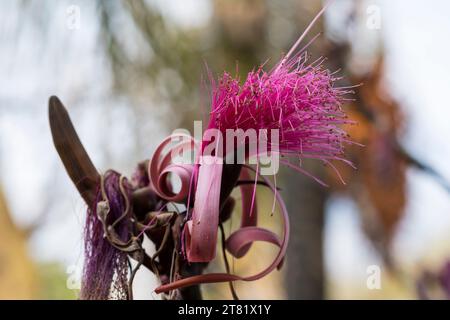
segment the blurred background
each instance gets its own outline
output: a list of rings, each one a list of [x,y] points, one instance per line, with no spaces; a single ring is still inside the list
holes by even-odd
[[[0,299],[77,299],[83,258],[82,237],[85,205],[68,178],[53,146],[47,118],[47,103],[50,95],[58,95],[67,106],[81,139],[97,168],[103,172],[112,167],[130,177],[138,161],[149,158],[161,139],[177,128],[193,129],[193,120],[203,119],[202,106],[207,101],[201,87],[206,63],[216,76],[225,70],[239,73],[243,80],[248,71],[266,61],[270,67],[287,51],[324,4],[318,0],[226,0],[44,1],[6,0],[0,2]],[[331,187],[325,188],[307,178],[285,171],[279,177],[282,194],[287,203],[293,229],[285,267],[258,282],[236,284],[240,298],[270,299],[405,299],[450,297],[450,232],[450,142],[450,108],[448,99],[450,66],[450,2],[444,0],[424,1],[416,0],[378,1],[336,0],[309,34],[308,40],[320,31],[324,33],[310,46],[311,62],[323,55],[328,57],[325,66],[343,76],[340,85],[363,85],[355,88],[355,99],[345,106],[351,118],[358,121],[358,125],[347,128],[353,139],[366,147],[348,147],[347,154],[359,169],[339,168],[347,184],[343,186],[334,173],[317,163],[308,164],[308,169],[329,183]],[[249,274],[264,267],[274,254],[273,248],[257,244],[243,261],[233,261],[234,271]],[[270,216],[271,196],[262,190],[259,199],[263,224],[277,230],[277,218]],[[153,280],[143,271],[138,278],[139,299],[156,299]],[[205,299],[231,298],[228,285],[204,285]],[[224,269],[220,260],[208,270]],[[226,228],[239,223],[235,218]],[[381,282],[372,281],[379,273]]]

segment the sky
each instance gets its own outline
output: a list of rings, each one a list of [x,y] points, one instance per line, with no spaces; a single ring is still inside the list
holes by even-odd
[[[82,140],[96,165],[101,168],[106,162],[129,176],[132,168],[122,153],[136,148],[135,142],[128,139],[132,123],[136,120],[127,110],[128,100],[124,97],[110,97],[111,74],[98,42],[99,27],[95,20],[92,2],[80,0],[53,2],[46,15],[35,15],[36,19],[43,19],[49,27],[44,31],[34,27],[34,21],[23,20],[17,9],[17,1],[7,0],[0,3],[0,172],[4,189],[15,221],[20,225],[27,225],[39,218],[47,221],[33,236],[30,242],[30,250],[35,258],[45,261],[57,260],[68,266],[80,263],[82,252],[81,246],[84,205],[66,176],[52,145],[47,116],[47,98],[53,94],[60,96],[69,109]],[[387,82],[394,94],[403,104],[407,122],[402,142],[413,155],[432,166],[450,181],[450,142],[450,109],[448,103],[450,64],[450,18],[450,2],[445,0],[423,1],[419,0],[367,1],[380,7],[382,28],[373,31],[369,37],[383,36],[387,62]],[[450,221],[450,199],[447,193],[428,176],[411,169],[408,173],[408,205],[394,248],[399,260],[406,264],[420,262],[427,254],[427,248],[449,239]],[[381,263],[361,232],[356,207],[346,198],[333,198],[328,205],[325,248],[328,275],[334,279],[359,279],[365,284],[366,266]],[[170,1],[152,0],[162,11],[165,16],[186,28],[207,23],[213,10],[208,0]],[[168,132],[154,119],[149,119],[144,129],[149,139],[140,146],[140,154],[145,157]],[[79,29],[73,30],[67,27],[67,6],[73,3],[81,7],[81,23]],[[109,144],[105,154],[91,152],[106,142],[94,132],[98,130],[109,130],[112,141],[122,141],[120,150]],[[51,189],[58,202],[50,207],[46,195]],[[49,6],[48,2],[34,2],[28,10],[39,10],[40,6]],[[114,123],[114,130],[110,130],[110,123]],[[450,246],[445,251],[450,257]],[[107,107],[109,116],[104,115]],[[333,14],[326,15],[332,20]]]

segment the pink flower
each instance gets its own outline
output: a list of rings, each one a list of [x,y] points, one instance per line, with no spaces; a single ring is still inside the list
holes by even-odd
[[[212,91],[210,119],[207,129],[218,129],[225,138],[227,129],[254,130],[258,133],[258,140],[267,139],[268,151],[277,153],[284,158],[279,162],[310,176],[299,164],[291,163],[290,158],[300,159],[318,159],[334,168],[331,161],[337,160],[352,164],[343,158],[345,143],[352,143],[340,126],[350,122],[341,107],[349,90],[335,86],[336,77],[322,66],[323,58],[308,64],[305,48],[291,57],[297,47],[311,27],[325,9],[325,7],[316,17],[286,56],[270,71],[265,71],[263,66],[249,73],[243,84],[236,78],[225,72],[218,82],[211,80]],[[159,293],[199,283],[233,281],[238,280],[251,281],[261,278],[282,265],[289,235],[289,226],[286,208],[281,197],[276,188],[267,178],[259,175],[258,164],[256,169],[243,165],[240,179],[248,179],[248,172],[255,171],[254,187],[249,190],[249,186],[241,187],[243,206],[243,218],[240,229],[229,236],[226,242],[228,252],[237,258],[243,257],[253,242],[262,241],[270,243],[279,247],[278,255],[266,269],[254,275],[245,277],[224,273],[200,275],[179,280],[163,285],[155,290]],[[221,189],[227,177],[223,175],[224,166],[214,154],[212,162],[184,168],[174,167],[179,173],[183,171],[191,176],[180,177],[182,181],[189,181],[189,187],[183,186],[183,196],[171,195],[171,199],[186,198],[187,193],[195,189],[194,206],[184,230],[186,246],[185,250],[188,262],[210,262],[215,256],[219,216],[221,205]],[[281,238],[273,232],[257,226],[255,199],[256,187],[259,178],[272,190],[281,210],[284,231]],[[157,165],[152,165],[150,172],[153,183],[158,180],[157,186],[163,187],[165,179],[158,179]],[[275,143],[267,133],[275,128],[280,135]],[[210,142],[204,136],[200,149],[202,153]],[[160,175],[167,174],[169,168],[167,160],[162,160],[164,168]],[[187,207],[190,207],[191,196],[187,196]],[[247,151],[246,157],[254,155]],[[320,183],[324,183],[313,176]]]
[[[260,133],[262,129],[269,130],[275,129],[279,130],[279,143],[275,146],[269,141],[269,150],[275,150],[284,156],[294,156],[298,158],[308,158],[319,159],[327,163],[333,159],[342,160],[343,150],[343,144],[349,141],[346,134],[339,126],[349,122],[346,115],[341,108],[344,97],[350,91],[334,87],[335,79],[330,72],[322,67],[320,60],[308,65],[306,53],[286,61],[281,61],[273,71],[265,72],[262,67],[249,73],[245,82],[241,86],[238,79],[232,77],[225,72],[217,84],[213,83],[212,109],[208,128],[216,128],[223,132],[225,137],[225,129],[240,129],[244,130],[253,129]],[[269,134],[258,139],[271,139]]]

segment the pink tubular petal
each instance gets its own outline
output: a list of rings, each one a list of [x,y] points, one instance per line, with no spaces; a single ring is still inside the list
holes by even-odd
[[[176,152],[188,146],[194,146],[191,148],[198,148],[197,142],[190,136],[182,134],[174,134],[163,140],[157,148],[150,162],[148,170],[151,184],[156,193],[162,198],[168,201],[181,202],[187,198],[189,193],[191,177],[194,170],[194,166],[189,164],[172,164],[172,153]],[[181,183],[181,187],[179,193],[174,193],[169,182],[168,177],[170,173],[177,175],[180,179]],[[187,141],[183,141],[172,147],[171,147],[167,153],[163,155],[163,150],[175,137],[179,137],[189,140]]]
[[[242,209],[241,228],[256,226],[257,222],[257,209],[256,200],[252,206],[252,202],[255,190],[253,185],[241,185],[240,190],[242,197]],[[239,253],[235,252],[236,254],[231,253],[236,257],[239,258],[245,255],[251,247],[251,242],[246,244],[240,248]],[[241,170],[240,176],[240,180],[250,180],[250,176],[247,170]],[[230,239],[232,237],[234,233],[230,235]],[[237,232],[242,229],[239,229]]]
[[[248,250],[247,247],[256,241],[261,241],[268,242],[281,247],[281,242],[278,236],[274,233],[266,229],[257,227],[243,227],[231,234],[227,240],[226,245],[227,249],[234,257],[239,258],[243,257]]]
[[[264,176],[259,174],[259,172],[255,172],[263,179],[267,185],[275,194],[275,196],[280,207],[284,230],[282,239],[280,249],[276,257],[270,265],[266,269],[259,273],[253,276],[247,277],[242,280],[249,281],[253,281],[261,278],[265,276],[279,266],[283,261],[286,253],[290,231],[289,219],[287,210],[284,202],[279,192],[277,192],[271,181]],[[255,171],[254,169],[246,165],[244,166],[250,170]]]
[[[163,285],[162,285],[155,289],[155,293],[159,294],[165,292],[177,289],[199,284],[204,283],[214,283],[234,281],[238,280],[242,280],[242,278],[236,275],[229,274],[225,273],[212,273],[210,274],[205,274],[193,276],[185,278]]]
[[[200,165],[192,217],[192,226],[191,230],[185,229],[188,233],[186,236],[187,248],[187,257],[189,262],[208,262],[215,258],[216,251],[217,235],[219,219],[221,182],[223,165],[220,158],[209,156],[205,156],[203,160],[204,164]]]
[[[206,274],[185,278],[157,287],[154,292],[158,293],[167,292],[172,290],[202,283],[209,283],[226,282],[239,280],[246,281],[253,281],[262,278],[281,265],[283,261],[286,251],[290,232],[289,221],[286,208],[283,200],[281,197],[279,192],[276,192],[276,198],[281,210],[282,218],[284,227],[284,231],[282,239],[280,242],[280,249],[277,255],[271,264],[264,270],[254,275],[245,277],[231,274],[223,273]],[[264,236],[262,231],[255,232],[254,233],[254,238],[269,240],[273,244],[274,238],[266,233]],[[261,177],[269,187],[275,194],[275,189],[272,183],[266,177],[262,176]],[[251,239],[244,237],[241,243],[233,244],[237,250],[242,244],[246,245]],[[247,169],[256,171],[252,168],[244,165]],[[239,233],[236,237],[242,237]]]

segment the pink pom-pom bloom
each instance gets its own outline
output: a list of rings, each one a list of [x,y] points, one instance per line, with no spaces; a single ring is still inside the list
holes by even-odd
[[[217,84],[213,82],[212,106],[209,127],[219,129],[225,135],[225,129],[240,129],[244,130],[253,129],[260,134],[262,129],[269,131],[275,129],[279,130],[279,143],[275,146],[270,143],[270,135],[257,138],[269,140],[268,151],[275,150],[285,156],[320,159],[327,163],[333,159],[342,160],[343,148],[343,143],[348,142],[347,135],[339,126],[349,122],[346,115],[341,108],[344,97],[349,91],[342,88],[334,87],[335,77],[321,66],[322,59],[308,65],[306,53],[288,60],[283,60],[270,72],[264,71],[262,67],[249,73],[245,82],[241,86],[238,79],[225,72]]]

